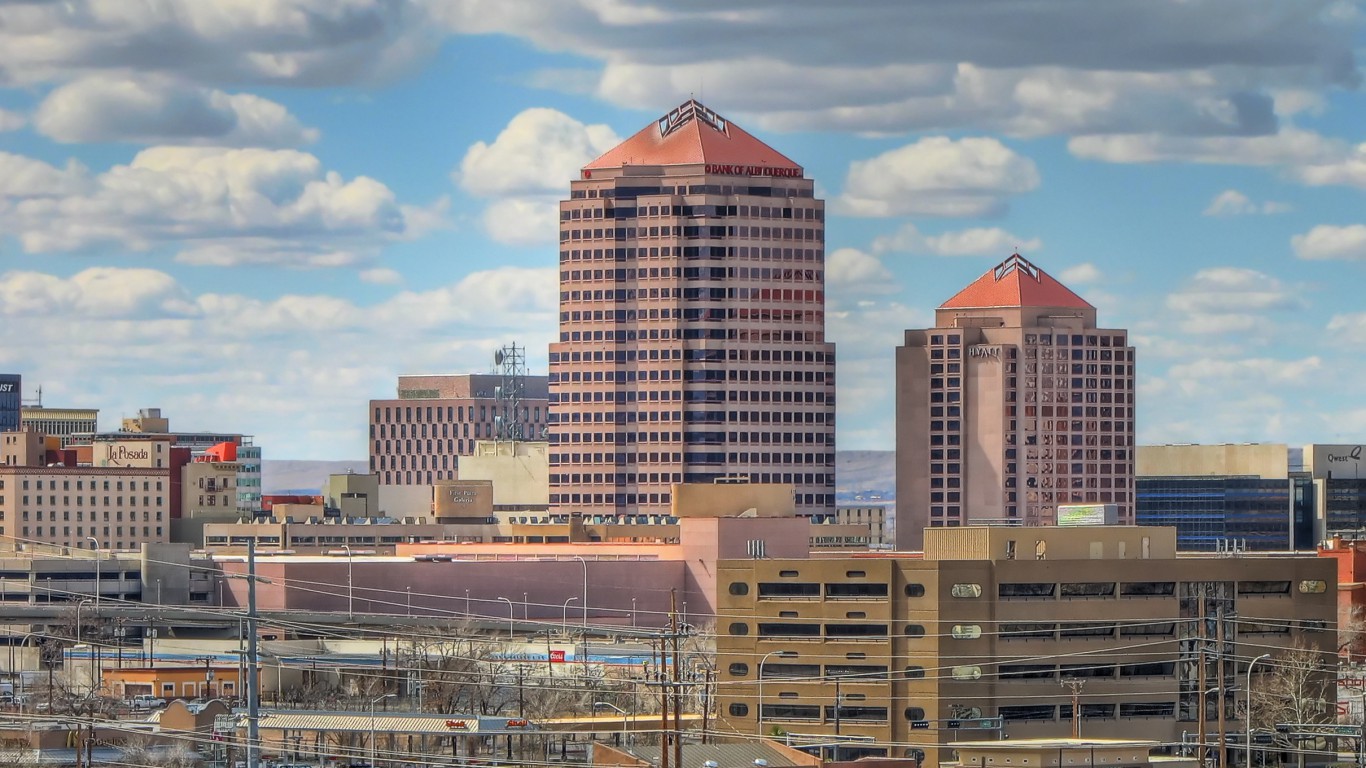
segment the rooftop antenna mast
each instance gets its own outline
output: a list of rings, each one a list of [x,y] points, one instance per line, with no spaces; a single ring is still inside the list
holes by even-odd
[[[503,441],[518,442],[526,439],[524,420],[521,415],[522,402],[525,392],[526,365],[525,360],[525,347],[518,347],[515,342],[496,351],[494,355],[494,362],[501,379],[500,384],[496,390],[495,397],[497,402],[495,419],[496,429],[496,439]]]

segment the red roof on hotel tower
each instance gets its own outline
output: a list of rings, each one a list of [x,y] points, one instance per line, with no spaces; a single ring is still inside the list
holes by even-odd
[[[733,164],[799,169],[799,165],[695,100],[690,99],[584,167],[585,171],[630,165]]]
[[[1095,309],[1090,304],[1042,270],[1018,254],[1014,254],[940,305],[940,309],[1007,307],[1054,307],[1084,309]]]

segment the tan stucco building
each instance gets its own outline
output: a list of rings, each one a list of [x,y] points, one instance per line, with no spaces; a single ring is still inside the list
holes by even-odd
[[[1134,351],[1123,329],[1098,329],[1096,309],[1034,264],[1015,253],[937,308],[934,328],[908,331],[896,353],[897,549],[919,550],[925,528],[979,524],[1052,525],[1060,504],[1116,504],[1121,523],[1134,522]]]
[[[1251,658],[1302,643],[1331,655],[1335,647],[1334,565],[1312,557],[1178,557],[1174,529],[1130,526],[1017,528],[994,526],[927,529],[924,558],[904,553],[833,558],[724,560],[717,563],[719,712],[722,729],[747,734],[785,732],[869,737],[926,752],[930,766],[948,757],[945,744],[969,735],[947,724],[952,720],[1002,718],[1011,739],[1066,737],[1070,734],[1070,694],[1059,682],[1071,678],[1085,681],[1080,700],[1087,736],[1179,742],[1183,731],[1196,731],[1197,692],[1220,686],[1230,733],[1242,729],[1234,695]],[[1202,687],[1193,648],[1201,626],[1216,634],[1220,615],[1226,639],[1236,649],[1222,666],[1209,658]],[[1212,734],[1218,709],[1212,694],[1206,704]]]

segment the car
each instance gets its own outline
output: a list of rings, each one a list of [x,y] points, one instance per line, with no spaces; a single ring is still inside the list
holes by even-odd
[[[167,700],[150,694],[137,694],[126,701],[125,703],[134,709],[156,709],[167,706]]]

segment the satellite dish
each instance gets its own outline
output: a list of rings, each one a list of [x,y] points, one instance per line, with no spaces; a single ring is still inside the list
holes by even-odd
[[[500,349],[501,350],[496,351],[494,357],[495,365],[502,365],[504,361],[504,351]]]

